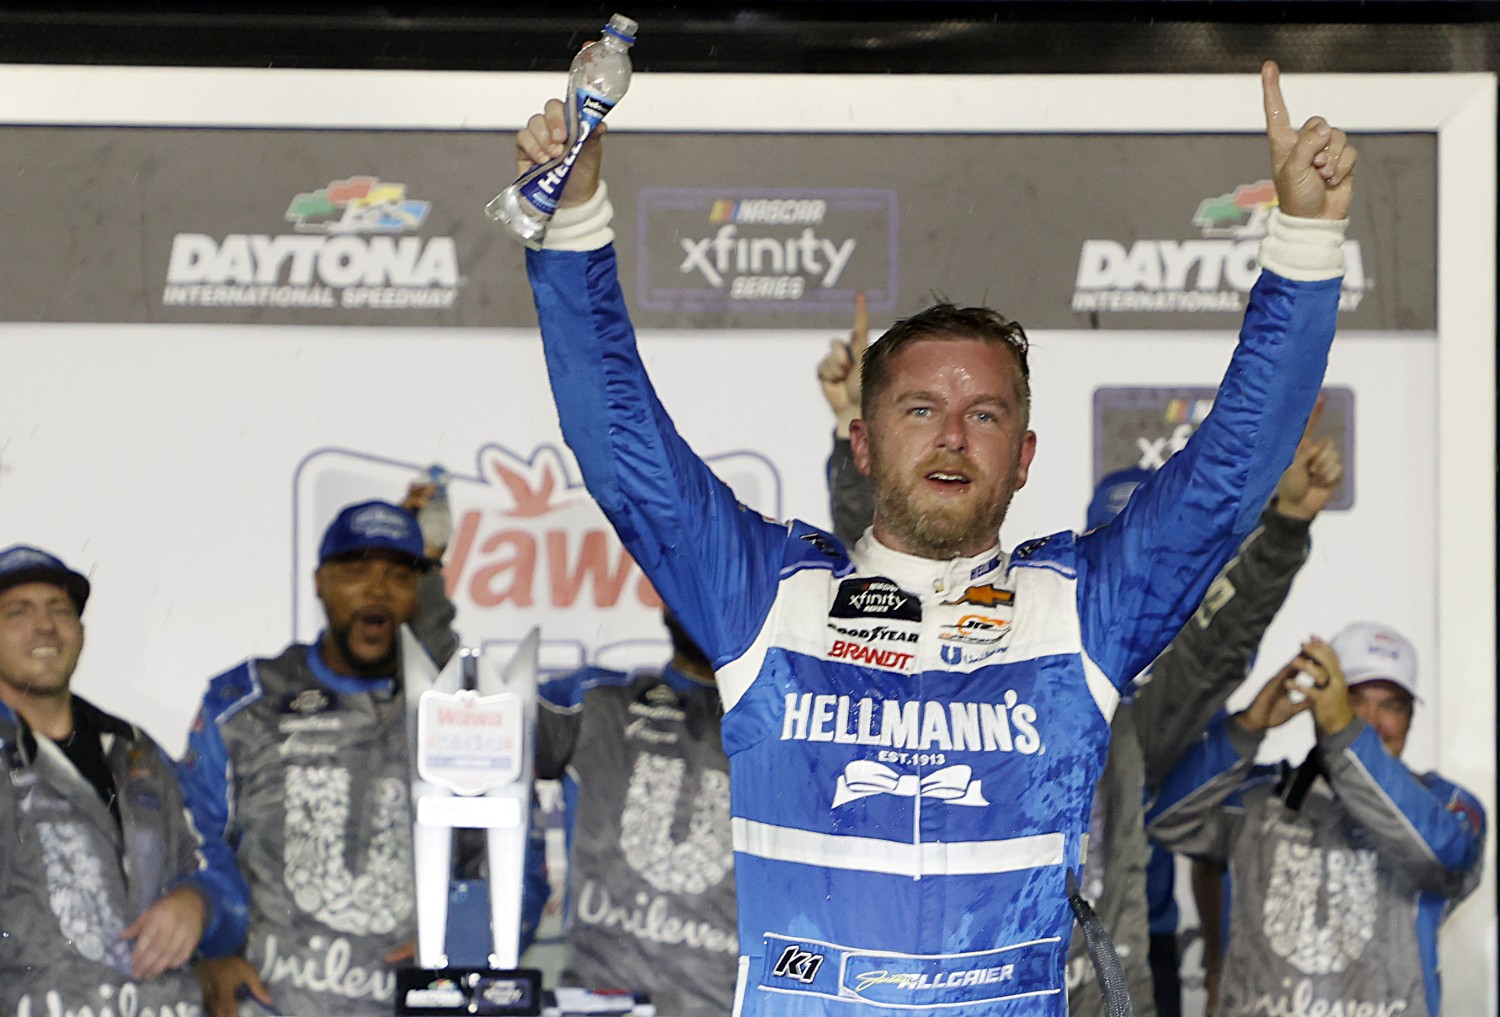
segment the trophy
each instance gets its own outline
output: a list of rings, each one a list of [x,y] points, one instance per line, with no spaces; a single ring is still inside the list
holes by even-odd
[[[396,1015],[537,1015],[541,1009],[540,972],[518,968],[522,880],[531,802],[539,630],[533,628],[501,673],[476,650],[460,649],[439,673],[418,641],[403,627],[403,665],[415,819],[414,844],[418,967],[397,971]],[[487,967],[451,967],[445,952],[454,833],[457,828],[485,829],[491,936]]]

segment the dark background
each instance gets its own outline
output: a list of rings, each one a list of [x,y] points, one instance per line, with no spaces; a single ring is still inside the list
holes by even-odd
[[[774,3],[535,0],[531,3],[259,3],[0,3],[0,62],[16,63],[469,70],[564,70],[572,54],[616,8],[642,23],[641,41],[633,55],[638,70],[672,72],[922,73],[1244,72],[1273,55],[1291,72],[1489,71],[1500,67],[1500,4],[1457,2],[1128,2],[1018,3],[887,0]]]

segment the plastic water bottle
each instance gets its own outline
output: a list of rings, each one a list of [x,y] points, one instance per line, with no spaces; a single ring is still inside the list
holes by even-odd
[[[622,15],[613,14],[598,41],[586,45],[574,59],[570,68],[567,107],[568,142],[563,154],[529,170],[486,205],[486,214],[506,227],[518,239],[531,249],[539,249],[562,193],[568,174],[583,146],[605,116],[626,93],[632,70],[629,54],[638,23]]]
[[[418,522],[424,544],[427,548],[446,548],[452,537],[453,521],[448,492],[449,474],[442,465],[432,464],[422,476],[422,482],[434,486],[434,491],[418,512]]]

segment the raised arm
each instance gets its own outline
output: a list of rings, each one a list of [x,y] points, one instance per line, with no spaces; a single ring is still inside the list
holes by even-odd
[[[858,291],[855,298],[853,327],[848,340],[835,339],[817,367],[817,378],[835,421],[833,446],[826,467],[826,474],[834,532],[847,547],[852,547],[872,523],[874,514],[873,481],[858,470],[850,441],[850,424],[861,415],[861,363],[868,340],[868,306],[865,291]]]
[[[443,561],[447,547],[447,534],[428,533],[424,528],[424,552],[431,566],[419,576],[416,613],[409,623],[412,632],[440,669],[445,666],[459,647],[460,637],[453,627],[457,609],[448,595],[443,570]],[[401,505],[422,521],[422,508],[437,492],[436,486],[429,483],[412,483]]]
[[[1274,499],[1261,516],[1260,524],[1213,582],[1196,611],[1151,668],[1148,679],[1135,699],[1135,713],[1148,785],[1156,786],[1248,674],[1267,628],[1280,609],[1307,556],[1309,525],[1335,494],[1344,473],[1338,449],[1330,437],[1315,441],[1310,436],[1320,415],[1321,404],[1315,411],[1291,464],[1283,474]]]
[[[1327,779],[1352,817],[1369,832],[1381,851],[1397,859],[1425,890],[1460,899],[1478,885],[1485,829],[1484,813],[1471,793],[1438,777],[1417,778],[1385,747],[1376,731],[1354,715],[1340,661],[1328,643],[1314,639],[1307,644],[1298,666],[1314,680],[1303,689],[1311,705],[1317,737],[1317,754]]]
[[[1144,669],[1178,632],[1212,580],[1250,530],[1292,457],[1321,385],[1336,318],[1342,262],[1342,240],[1356,154],[1343,135],[1315,116],[1299,130],[1290,129],[1274,63],[1261,73],[1268,137],[1279,208],[1272,212],[1260,255],[1263,271],[1252,292],[1238,343],[1210,414],[1186,446],[1138,490],[1115,522],[1080,539],[1083,645],[1105,676],[1119,688]]]
[[[1252,784],[1271,780],[1279,768],[1254,766],[1255,757],[1266,731],[1312,708],[1308,701],[1297,702],[1292,694],[1297,670],[1289,664],[1264,685],[1248,708],[1231,718],[1220,713],[1209,725],[1204,737],[1186,751],[1164,779],[1157,797],[1148,811],[1148,833],[1159,843],[1173,851],[1222,863],[1227,859],[1244,816],[1237,797]]]
[[[662,597],[716,666],[740,656],[751,645],[770,608],[788,540],[787,529],[744,507],[683,441],[657,398],[640,359],[618,281],[607,194],[598,177],[601,137],[595,134],[576,161],[543,251],[528,251],[527,260],[551,382],[565,440],[577,458],[588,489]],[[562,105],[554,100],[517,135],[518,160],[523,166],[546,159],[561,149]],[[743,690],[720,686],[729,705]]]

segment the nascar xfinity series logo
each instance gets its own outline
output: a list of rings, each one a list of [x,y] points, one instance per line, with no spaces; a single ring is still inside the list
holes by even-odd
[[[796,190],[646,189],[640,194],[642,295],[647,309],[672,311],[712,307],[783,309],[816,306],[848,310],[855,290],[865,289],[873,309],[894,308],[897,258],[897,202],[894,190]]]
[[[461,282],[454,239],[416,235],[428,218],[431,202],[408,197],[405,184],[356,175],[292,197],[282,217],[293,232],[276,235],[232,233],[218,238],[204,233],[179,233],[174,236],[163,297],[164,306],[316,308],[441,310],[453,306]]]
[[[1218,196],[1202,199],[1191,220],[1201,236],[1189,239],[1137,239],[1127,245],[1116,239],[1091,239],[1084,241],[1079,260],[1072,305],[1073,312],[1116,311],[1180,312],[1242,312],[1246,295],[1259,275],[1258,253],[1270,212],[1277,205],[1272,181],[1262,180]],[[1355,311],[1373,282],[1364,275],[1359,241],[1344,241],[1345,271],[1339,309]]]

